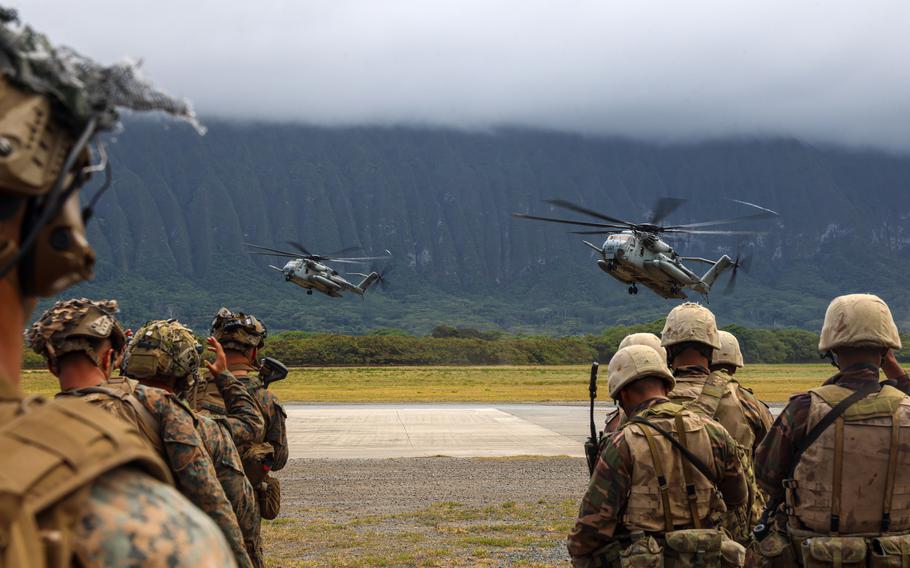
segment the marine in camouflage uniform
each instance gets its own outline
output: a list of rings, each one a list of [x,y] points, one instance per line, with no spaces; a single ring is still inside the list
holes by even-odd
[[[263,346],[268,333],[265,327],[254,315],[232,312],[226,308],[221,308],[213,319],[211,334],[223,345],[228,357],[228,368],[246,387],[257,400],[266,425],[264,437],[252,443],[234,438],[242,455],[247,474],[256,489],[263,518],[274,519],[280,510],[280,484],[269,472],[282,469],[286,464],[289,456],[286,428],[286,414],[275,394],[268,390],[258,377],[251,374],[258,371],[258,350]],[[216,415],[225,412],[224,402],[219,392],[210,385],[200,405],[201,409]]]
[[[130,64],[104,68],[70,50],[57,50],[39,32],[15,26],[15,12],[0,7],[0,305],[4,314],[0,321],[0,438],[0,491],[4,496],[0,509],[0,566],[135,566],[210,567],[234,565],[232,554],[217,526],[173,487],[170,474],[161,459],[143,443],[135,427],[79,400],[48,401],[40,397],[24,397],[19,387],[22,356],[22,332],[38,298],[55,296],[72,284],[91,277],[94,252],[88,244],[79,199],[80,189],[90,176],[88,148],[97,132],[117,125],[117,106],[189,115],[189,108],[136,79]],[[101,373],[109,373],[110,350],[103,357]]]
[[[118,306],[115,301],[93,302],[85,298],[58,302],[46,311],[32,326],[27,336],[33,350],[47,360],[51,370],[59,379],[62,391],[56,398],[80,398],[134,423],[152,448],[158,452],[168,465],[181,492],[216,522],[233,548],[239,564],[243,566],[251,564],[242,546],[242,539],[235,515],[217,477],[214,463],[197,428],[197,421],[191,410],[179,401],[175,395],[161,389],[148,387],[126,378],[113,379],[108,376],[114,365],[115,353],[122,351],[125,341],[124,330],[114,316]],[[197,357],[192,343],[173,341],[181,355],[165,361],[157,370],[164,376],[193,358],[182,348],[188,346]],[[102,361],[99,347],[108,348],[106,361]],[[133,361],[149,361],[137,355]],[[103,362],[107,371],[99,371]]]
[[[610,395],[633,417],[646,420],[668,432],[686,432],[680,442],[709,469],[710,479],[651,426],[629,421],[606,439],[580,507],[576,523],[568,538],[567,546],[574,566],[619,566],[621,556],[623,566],[651,566],[663,561],[661,557],[677,558],[693,554],[699,549],[707,560],[713,555],[719,566],[721,555],[734,565],[741,565],[746,551],[741,546],[723,536],[718,525],[727,504],[735,507],[745,502],[748,492],[735,442],[722,426],[669,400],[666,395],[675,383],[665,363],[652,348],[642,345],[632,345],[622,349],[611,359],[608,370]]]
[[[246,548],[250,560],[259,567],[263,563],[255,494],[244,474],[240,455],[231,437],[231,428],[248,436],[262,436],[263,423],[253,398],[233,375],[227,371],[224,351],[216,340],[209,338],[209,344],[216,353],[216,363],[204,362],[212,376],[211,383],[223,393],[230,412],[216,421],[195,413],[181,400],[182,407],[193,413],[199,435],[214,464],[216,476],[234,512],[242,540],[229,540],[237,553],[239,548]],[[147,385],[167,389],[179,394],[190,392],[199,379],[197,370],[202,361],[201,348],[190,330],[175,320],[158,320],[147,323],[134,334],[126,353],[126,373]]]
[[[750,487],[750,497],[745,509],[729,510],[725,525],[738,541],[746,545],[751,539],[751,530],[763,511],[764,498],[754,476],[753,459],[754,450],[770,428],[773,418],[768,407],[758,400],[750,390],[742,386],[722,370],[713,372],[708,370],[713,358],[722,345],[714,314],[704,307],[687,301],[669,312],[661,337],[662,346],[667,349],[669,362],[677,383],[668,398],[715,420],[723,426],[737,442],[745,466]]]
[[[840,371],[820,386],[792,397],[756,451],[756,475],[774,509],[771,528],[755,546],[752,564],[762,566],[798,566],[796,555],[808,556],[816,566],[835,565],[831,554],[836,548],[845,565],[869,554],[884,566],[905,564],[910,546],[910,486],[904,473],[910,466],[910,449],[906,441],[910,435],[910,383],[891,353],[902,345],[889,308],[880,298],[865,293],[836,297],[828,307],[819,342],[819,352],[831,358]],[[882,367],[895,384],[884,384],[850,406],[807,447],[800,457],[796,455],[798,445],[832,408],[852,393],[877,384]]]

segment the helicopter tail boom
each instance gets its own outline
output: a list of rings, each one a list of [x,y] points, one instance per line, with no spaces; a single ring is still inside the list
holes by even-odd
[[[708,270],[702,277],[702,281],[710,288],[722,273],[735,264],[733,260],[728,255],[722,255]]]
[[[380,274],[374,271],[367,275],[357,286],[361,290],[361,294],[366,291],[370,286],[380,279]]]

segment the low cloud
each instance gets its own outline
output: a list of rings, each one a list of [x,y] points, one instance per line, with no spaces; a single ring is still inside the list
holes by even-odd
[[[22,19],[61,42],[105,62],[128,56],[142,57],[147,74],[170,91],[193,99],[201,115],[254,120],[296,121],[329,126],[406,124],[478,129],[519,126],[670,141],[737,136],[790,136],[810,141],[872,146],[904,152],[910,149],[910,47],[905,28],[910,18],[910,4],[902,2],[714,2],[488,0],[274,1],[259,2],[195,1],[26,0],[18,5]]]

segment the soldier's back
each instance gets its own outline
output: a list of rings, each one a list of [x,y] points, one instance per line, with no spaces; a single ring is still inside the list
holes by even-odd
[[[161,461],[141,440],[134,427],[80,401],[23,400],[17,393],[3,389],[0,413],[0,489],[8,498],[0,530],[4,536],[3,566],[57,566],[80,565],[131,566],[234,566],[233,557],[218,527],[170,485],[170,477]]]

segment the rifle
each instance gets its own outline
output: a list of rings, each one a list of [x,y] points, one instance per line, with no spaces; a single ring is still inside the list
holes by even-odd
[[[259,377],[266,389],[272,383],[283,380],[288,374],[288,368],[282,363],[276,359],[269,357],[261,359]]]
[[[589,383],[590,411],[589,409],[590,429],[590,435],[584,445],[585,452],[589,474],[592,475],[598,458],[598,453],[601,437],[598,433],[595,421],[594,411],[597,394],[597,377],[599,366],[598,362],[593,362],[591,367]]]

